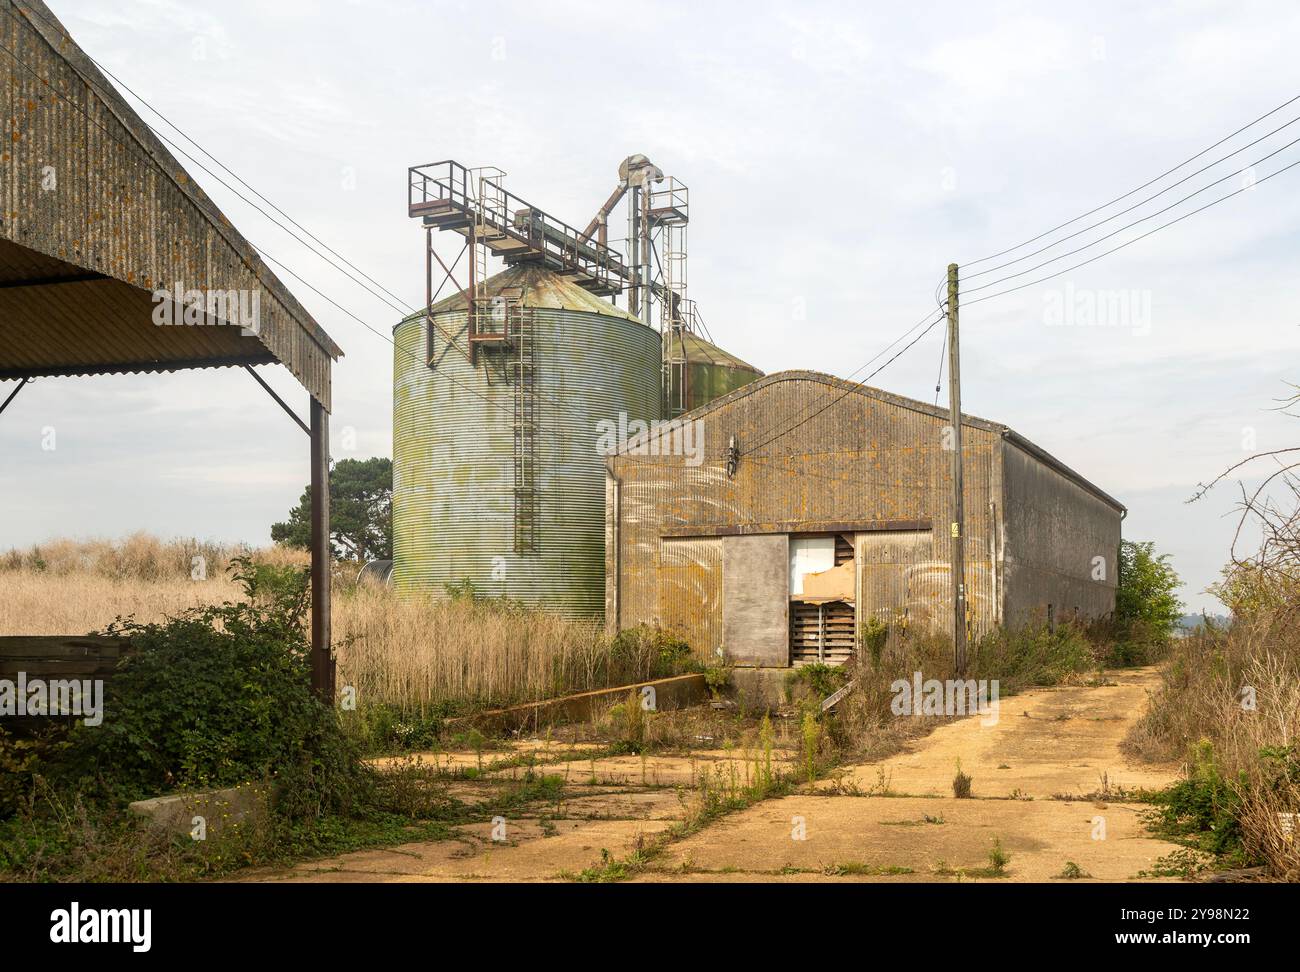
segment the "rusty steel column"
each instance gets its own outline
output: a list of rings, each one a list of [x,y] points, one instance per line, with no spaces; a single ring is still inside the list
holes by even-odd
[[[312,397],[310,418],[311,464],[310,486],[311,514],[311,675],[313,690],[325,705],[333,705],[335,694],[335,666],[330,650],[330,597],[331,555],[328,475],[329,471],[329,414],[316,398]]]
[[[477,332],[477,317],[476,313],[477,297],[477,235],[476,226],[472,219],[469,229],[468,240],[468,273],[469,277],[466,298],[468,355],[471,366],[476,366],[477,345],[475,339]]]
[[[433,263],[432,228],[426,228],[426,359],[426,364],[431,367],[433,363],[434,353],[433,326],[431,310],[433,302],[432,267]]]

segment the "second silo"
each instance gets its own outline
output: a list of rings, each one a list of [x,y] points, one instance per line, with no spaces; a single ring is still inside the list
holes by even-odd
[[[761,371],[727,352],[696,334],[687,332],[683,337],[686,368],[686,407],[688,411],[698,408],[763,376]]]
[[[465,299],[458,294],[400,322],[394,330],[394,588],[401,592],[439,595],[466,585],[481,594],[514,598],[572,616],[598,616],[604,608],[604,456],[598,441],[609,424],[654,421],[660,413],[660,340],[658,332],[566,279],[532,264],[519,264],[487,280],[479,289],[478,339],[472,343]]]

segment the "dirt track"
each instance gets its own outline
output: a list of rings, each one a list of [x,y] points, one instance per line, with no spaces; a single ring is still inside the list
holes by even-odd
[[[1162,786],[1176,777],[1175,766],[1132,766],[1117,746],[1158,680],[1152,669],[1112,673],[1097,686],[1038,689],[1002,701],[996,725],[974,716],[942,726],[891,759],[856,766],[806,792],[767,801],[728,816],[686,838],[672,841],[632,878],[645,881],[844,881],[1047,880],[1059,875],[1070,861],[1094,880],[1132,881],[1177,847],[1148,836],[1140,820],[1141,807],[1123,800],[1125,791]],[[563,880],[602,860],[623,858],[683,817],[702,768],[723,769],[740,760],[715,751],[695,757],[587,758],[573,752],[552,761],[545,747],[538,755],[539,767],[566,780],[561,797],[498,822],[495,840],[491,821],[459,828],[458,839],[354,853],[253,876],[256,881],[348,881]],[[517,767],[451,784],[463,800],[520,772]],[[951,787],[958,763],[973,778],[972,799],[953,799]],[[1001,877],[984,873],[995,840],[1010,858]],[[440,757],[454,765],[472,757]]]

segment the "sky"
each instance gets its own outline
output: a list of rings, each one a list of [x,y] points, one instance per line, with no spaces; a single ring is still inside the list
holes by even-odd
[[[1300,156],[1300,145],[1247,168],[1300,134],[1288,127],[1109,226],[1005,270],[974,276],[1056,238],[977,264],[1134,189],[1297,95],[1292,66],[1300,8],[1290,3],[911,3],[452,3],[49,0],[82,48],[259,191],[413,308],[424,300],[422,232],[405,211],[406,167],[446,158],[505,169],[508,188],[573,224],[584,225],[615,185],[619,160],[639,151],[691,188],[690,288],[717,343],[766,372],[803,367],[848,377],[931,311],[948,263],[963,265],[962,376],[964,411],[1010,425],[1127,504],[1124,534],[1172,555],[1189,609],[1220,609],[1206,590],[1228,558],[1240,495],[1235,477],[1190,505],[1197,486],[1253,453],[1295,444],[1297,420],[1278,409],[1299,379],[1300,313],[1288,296],[1300,243],[1300,168],[1263,179]],[[59,537],[120,536],[134,531],[263,545],[301,493],[308,473],[308,440],[243,370],[226,369],[165,375],[39,380],[0,415],[0,549]],[[361,289],[197,168],[186,167],[248,239],[377,330],[377,336],[288,274],[280,276],[346,352],[334,370],[333,456],[391,455],[392,307]],[[938,327],[871,381],[876,387],[932,402],[942,350]],[[1073,258],[982,291],[973,289],[1085,243],[1225,175],[1224,183]],[[1300,115],[1298,101],[1152,188],[1060,232],[1080,230]],[[1253,188],[1086,266],[993,300],[974,300],[1079,262],[1253,181]],[[259,370],[305,416],[306,394],[282,367]],[[57,430],[57,449],[42,449],[46,429]],[[1270,467],[1247,467],[1247,486]]]

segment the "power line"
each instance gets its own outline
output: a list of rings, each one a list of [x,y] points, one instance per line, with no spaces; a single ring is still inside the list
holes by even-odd
[[[106,75],[112,79],[221,168],[323,248],[385,293],[377,293],[322,254],[241,193],[167,136],[145,122],[147,128],[185,158],[211,176],[231,192],[316,255],[400,314],[418,313],[418,310],[388,289],[322,241],[290,216],[280,207],[251,185],[159,111],[92,56],[83,51],[88,59]],[[325,294],[280,261],[270,257],[260,247],[255,247],[261,255],[269,259],[344,313],[395,347],[395,342]],[[504,406],[499,406],[441,372],[437,373],[485,401],[505,411]],[[548,396],[538,394],[541,401],[562,409],[566,407]],[[32,10],[44,21],[57,29],[70,40],[70,36],[56,23]],[[91,80],[78,72],[83,81],[93,88],[97,88]],[[463,255],[463,251],[453,264],[453,271]],[[5,48],[15,60],[19,60],[12,52]],[[414,361],[418,359],[406,352]],[[399,301],[400,307],[392,301]],[[389,300],[384,294],[394,298]]]
[[[1044,282],[1091,263],[1128,246],[1229,199],[1243,192],[1248,191],[1276,176],[1281,174],[1300,164],[1299,159],[1249,185],[1236,190],[1146,232],[1098,255],[1057,272],[997,293],[987,295],[964,302],[969,305],[1002,296]]]
[[[110,138],[125,149],[139,155],[146,162],[153,161],[140,146],[123,141],[81,108],[77,103],[69,99],[51,85],[4,44],[0,43],[1,50],[50,89],[57,96],[76,109]],[[335,307],[373,333],[379,336],[397,348],[395,342],[319,289],[285,264],[249,241],[250,246],[263,258],[270,261],[292,276]],[[431,369],[438,376],[454,384],[506,413],[510,414],[505,406],[493,402],[444,372]],[[400,349],[415,362],[421,360],[404,349]]]
[[[151,103],[123,81],[101,62],[85,51],[80,49],[90,62],[159,118],[242,185],[327,251],[381,290],[390,297],[402,304],[410,311],[415,310],[408,303],[344,257],[301,224],[270,199],[254,187],[160,111]],[[60,23],[33,9],[10,4],[26,14],[34,15],[59,32],[70,42],[75,43]],[[157,136],[165,140],[179,151],[184,152],[160,132],[146,122],[146,126]],[[95,87],[90,79],[78,72],[83,81],[89,85]],[[206,169],[224,186],[234,192],[233,188]],[[16,19],[10,11],[6,9],[11,18]],[[240,194],[241,199],[247,200]]]
[[[1258,123],[1299,100],[1299,94],[1260,116],[1217,142],[1143,184],[1112,200],[1062,223],[1030,239],[1004,250],[965,263],[964,267],[968,268],[1013,252],[1037,241],[1080,220],[1097,213],[1153,185],[1174,172],[1230,140]]]
[[[308,244],[277,220],[250,200],[167,136],[146,122],[146,127],[175,150],[292,237],[306,248],[399,313],[419,313],[415,308],[337,252],[235,172],[96,59],[83,50],[88,60],[206,156],[237,181],[332,255],[384,293],[377,293]],[[394,342],[313,286],[278,260],[272,261],[336,307],[371,331],[386,339],[396,347]],[[71,41],[70,37],[61,25],[36,11],[30,11]],[[538,395],[541,400],[559,408],[565,407],[544,395]],[[77,72],[90,87],[97,87],[91,80]],[[453,272],[463,255],[463,249],[452,266]],[[657,264],[659,259],[657,251],[653,254]],[[706,338],[712,340],[705,326]],[[393,299],[401,305],[394,304]]]
[[[1199,194],[1260,164],[1300,142],[1299,137],[1247,166],[1246,169],[1230,173],[1194,191],[1163,208],[1129,223],[1084,245],[1028,268],[970,289],[965,292],[973,293],[988,289],[1002,282],[1020,277],[1086,250],[1128,229],[1166,213]]]
[[[424,361],[408,350],[399,346],[395,341],[334,300],[280,261],[262,249],[257,248],[260,254],[283,270],[372,333],[380,337],[411,360],[428,368],[428,362]],[[432,373],[448,381],[491,406],[513,417],[513,410],[482,395],[469,386],[457,380],[450,375],[430,367]]]
[[[918,323],[907,329],[897,338],[889,344],[885,346],[882,350],[852,372],[843,380],[850,381],[858,374],[864,370],[898,344],[905,339],[918,328],[924,325],[930,319],[928,313]],[[815,418],[819,411],[805,419],[797,421],[773,438],[778,438],[798,427],[805,421]],[[942,277],[938,286],[935,292],[935,299],[941,316],[945,312],[942,303],[939,298],[939,290],[943,285],[944,281]],[[862,380],[863,383],[878,374],[881,370],[898,357],[896,354],[895,357],[890,359],[886,364]],[[760,437],[767,435],[778,426],[774,424],[758,434]],[[800,414],[801,417],[807,414],[808,409],[806,408]],[[828,389],[821,394],[827,395],[831,394],[831,390]],[[773,440],[768,439],[761,443],[764,445]],[[904,351],[911,347],[916,342],[913,341]],[[747,452],[741,454],[748,454],[754,450],[747,450]]]
[[[975,265],[1018,250],[1084,218],[1107,208],[1147,188],[1186,165],[1217,147],[1271,115],[1300,99],[1299,94],[1212,145],[1146,183],[1103,205],[1063,223],[1025,242],[986,257],[970,262],[967,266]],[[1122,227],[1086,245],[1025,270],[993,281],[975,288],[971,292],[982,290],[1049,265],[1096,245],[1127,229],[1167,212],[1193,197],[1239,173],[1229,173],[1228,175],[1208,184],[1165,208]],[[1053,247],[1064,241],[1119,217],[1133,210],[1218,164],[1267,138],[1300,120],[1297,118],[1216,161],[1202,168],[1137,204],[1108,218],[1039,250],[999,267],[992,268],[981,273],[990,273],[1022,261]],[[1240,189],[1226,195],[1206,205],[1159,226],[1137,237],[1092,258],[1058,272],[1028,283],[966,302],[974,303],[1000,296],[1048,280],[1102,258],[1159,231],[1213,206],[1253,186],[1245,186]],[[765,439],[744,454],[750,454],[822,413],[852,391],[851,387],[836,399],[806,418],[802,418],[775,435]],[[857,384],[863,384],[886,367],[909,349],[942,319],[941,315],[929,323],[925,330],[875,371]],[[1266,161],[1300,141],[1296,139],[1253,163],[1248,168]],[[1300,163],[1298,160],[1252,184],[1257,185]],[[944,357],[941,356],[939,378],[936,384],[936,403],[944,367]],[[944,308],[936,288],[935,300],[942,315]]]
[[[362,288],[375,298],[385,301],[386,304],[395,311],[399,313],[415,312],[415,308],[412,308],[411,305],[405,303],[399,298],[395,299],[400,301],[400,303],[404,304],[404,308],[399,306],[398,304],[394,304],[393,301],[388,298],[383,294],[379,294],[371,288],[349,273],[340,266],[326,256],[308,243],[297,234],[279,221],[264,209],[245,196],[238,190],[223,179],[216,173],[215,173],[200,161],[193,156],[175,142],[172,138],[158,130],[147,122],[140,118],[140,119],[151,133],[171,147],[182,156],[198,168],[209,175],[228,190],[240,200],[249,205],[263,216],[270,222],[278,227],[299,243],[315,256],[319,257],[327,263],[332,268],[343,274],[343,275]],[[283,211],[268,199],[267,199],[251,186],[236,174],[230,170],[229,166],[227,166],[219,160],[209,152],[203,146],[199,146],[199,143],[194,140],[171,122],[160,112],[145,100],[133,91],[130,92],[144,105],[150,110],[165,121],[181,134],[186,139],[198,146],[199,150],[219,165],[237,179],[250,189],[254,194],[265,200],[267,204],[281,214]],[[16,54],[7,47],[0,45],[9,56],[14,58],[12,59],[18,62],[18,64],[23,66],[23,69],[27,70],[33,76],[49,86],[48,82],[32,69],[21,60]],[[122,146],[128,148],[135,148],[137,152],[139,147],[131,147],[122,142],[122,140],[117,138],[117,136],[112,134],[108,129],[92,118],[85,112],[81,112],[87,119],[95,123],[103,133],[111,138],[116,142]],[[85,82],[87,87],[90,87],[92,91],[94,91],[102,97],[104,97],[104,93],[97,84],[80,71],[77,71],[77,76]],[[369,279],[365,273],[354,265],[353,265],[341,256],[337,257],[353,269],[358,273]],[[22,21],[19,21],[18,17],[6,6],[5,13],[15,22],[21,25]],[[74,108],[81,110],[80,106],[62,96],[62,92],[60,92],[51,87],[51,91],[55,92],[55,94],[60,96],[64,100],[73,105]],[[95,58],[88,55],[86,55],[87,59],[97,66],[101,70],[105,71],[105,73],[108,73],[107,69],[103,68]],[[292,222],[306,233],[311,239],[316,239],[309,231],[304,229],[304,227],[300,226],[286,214],[286,218]],[[56,23],[48,20],[48,18],[42,17],[43,21],[50,24],[49,25],[57,27]],[[35,13],[35,10],[28,10],[25,8],[17,8],[23,10],[23,13]],[[376,286],[380,287],[381,291],[386,289],[376,283]],[[321,242],[321,246],[328,249],[330,248]],[[64,32],[65,38],[69,35]],[[126,87],[124,83],[122,87]],[[129,87],[126,91],[130,91]]]
[[[1300,115],[1283,125],[1205,166],[1125,209],[1029,253],[993,267],[964,276],[967,281],[1017,264],[1056,247],[1067,241],[1090,231],[1139,208],[1155,199],[1236,155],[1258,144],[1299,121]],[[1299,141],[1298,139],[1252,164],[1258,164]],[[1238,173],[1230,173],[1218,181],[1223,181]],[[1211,183],[1196,192],[1202,191],[1218,183]]]
[[[939,370],[936,381],[935,392],[935,407],[938,407],[938,403],[943,376],[947,357],[947,341],[941,343],[941,350]]]
[[[159,111],[87,53],[86,58],[105,74],[112,78],[140,102],[230,175],[344,264],[374,284],[382,293],[377,292],[303,239],[265,210],[223,179],[164,133],[141,119],[150,132],[237,197],[255,210],[333,268],[399,313],[414,312],[414,308],[379,284],[353,264],[330,248],[273,202],[253,187]],[[82,81],[103,98],[105,94],[94,81],[81,72],[76,72]],[[18,8],[36,15],[46,23],[62,32],[64,37],[71,39],[58,24],[32,10]],[[18,24],[22,22],[6,6],[5,13]],[[10,55],[21,62],[9,49],[4,48]],[[99,126],[106,134],[110,134],[103,126]]]
[[[807,422],[816,418],[858,388],[865,387],[866,382],[882,371],[912,347],[944,317],[938,316],[932,320],[924,319],[907,332],[926,325],[921,332],[879,367],[859,381],[850,383],[836,398],[812,414],[798,420],[774,435],[763,440],[757,445],[745,450],[741,455],[750,455],[776,439],[780,438]]]
[[[393,299],[404,305],[408,310],[415,311],[411,305],[366,273],[319,238],[231,169],[152,105],[94,58],[87,54],[88,58],[106,75],[134,97],[217,165],[311,239]],[[150,126],[152,131],[163,136]]]

